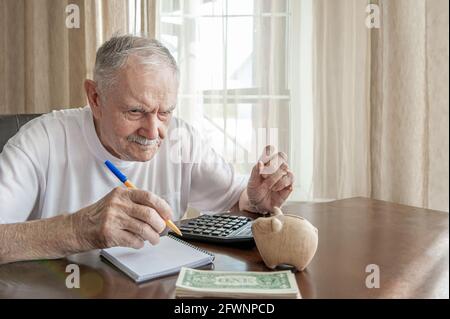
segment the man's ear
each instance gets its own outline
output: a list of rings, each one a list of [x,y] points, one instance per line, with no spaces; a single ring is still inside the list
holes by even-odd
[[[98,119],[99,118],[101,117],[101,113],[100,96],[98,90],[97,84],[92,80],[86,79],[84,83],[84,85],[86,93],[94,118]]]

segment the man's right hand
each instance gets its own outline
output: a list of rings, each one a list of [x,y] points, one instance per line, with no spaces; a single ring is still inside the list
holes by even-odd
[[[137,249],[143,247],[145,239],[154,245],[159,243],[159,234],[166,228],[165,219],[172,219],[173,214],[169,205],[161,198],[153,193],[142,190],[117,187],[104,197],[94,204],[82,209],[71,216],[73,230],[80,246],[80,250],[100,249],[118,246],[131,247]]]

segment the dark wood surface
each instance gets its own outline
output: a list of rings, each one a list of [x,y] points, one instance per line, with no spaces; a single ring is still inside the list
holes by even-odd
[[[319,229],[319,246],[313,261],[305,271],[295,274],[303,298],[449,298],[449,213],[416,208],[380,201],[362,198],[353,198],[326,203],[303,203],[289,204],[284,207],[285,213],[297,214],[306,218]],[[140,284],[136,284],[126,276],[99,258],[98,250],[71,256],[65,259],[46,261],[21,262],[0,266],[0,298],[174,298],[176,275],[166,277]],[[256,247],[250,248],[228,247],[196,243],[199,246],[216,254],[214,265],[208,266],[216,270],[237,271],[268,271],[259,255]],[[65,284],[68,273],[65,272],[66,266],[74,262],[80,266],[81,283],[79,289],[68,289]],[[366,266],[370,264],[377,264],[380,270],[380,288],[367,289],[366,284]]]

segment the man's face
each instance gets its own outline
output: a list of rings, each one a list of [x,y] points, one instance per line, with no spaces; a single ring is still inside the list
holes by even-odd
[[[108,151],[120,159],[132,161],[148,161],[155,155],[162,141],[166,137],[173,110],[176,104],[178,84],[172,70],[165,68],[158,70],[150,70],[139,63],[136,57],[130,56],[125,67],[120,70],[116,81],[111,88],[99,93],[98,106],[94,112],[96,130],[102,143]]]

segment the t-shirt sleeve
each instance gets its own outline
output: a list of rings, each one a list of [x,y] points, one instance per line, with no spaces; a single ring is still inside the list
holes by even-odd
[[[26,221],[30,215],[37,201],[39,185],[37,172],[31,158],[19,147],[11,143],[7,143],[0,155],[0,224],[22,222]]]
[[[31,214],[39,214],[39,197],[41,192],[45,191],[45,178],[47,170],[48,162],[49,141],[47,131],[39,119],[34,119],[23,126],[16,135],[9,140],[0,154],[0,223],[13,223],[22,222],[39,217]]]
[[[227,162],[209,146],[205,146],[201,154],[192,165],[191,178],[191,187],[188,205],[201,211],[213,211],[217,212],[224,211],[231,209],[238,201],[242,192],[247,185],[248,177],[236,174],[232,165]]]

